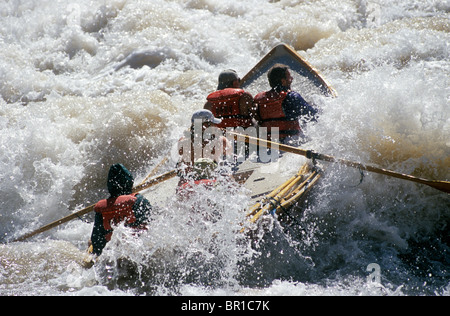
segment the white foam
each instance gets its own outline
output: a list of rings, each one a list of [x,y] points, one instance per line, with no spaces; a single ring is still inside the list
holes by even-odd
[[[431,179],[449,180],[450,135],[448,3],[434,0],[381,1],[268,1],[250,0],[227,3],[217,0],[134,0],[28,1],[10,0],[0,4],[0,237],[16,237],[105,197],[105,180],[109,164],[122,162],[136,174],[143,175],[166,155],[190,123],[190,113],[204,105],[206,95],[215,89],[218,75],[222,69],[234,68],[242,77],[274,45],[284,41],[295,48],[330,81],[340,95],[336,100],[308,94],[321,109],[320,121],[305,128],[310,140],[305,146],[318,152],[372,164]],[[370,174],[356,187],[361,176],[357,170],[330,165],[319,188],[311,198],[303,219],[305,243],[292,247],[315,264],[315,274],[303,266],[298,274],[318,284],[271,280],[260,291],[238,284],[235,269],[240,256],[247,256],[248,246],[236,246],[227,231],[225,223],[207,228],[208,232],[219,231],[223,248],[217,248],[225,268],[221,281],[232,286],[218,286],[212,293],[304,294],[378,294],[377,290],[360,287],[367,264],[379,260],[382,270],[397,271],[385,276],[387,294],[401,294],[406,289],[396,290],[407,279],[424,281],[410,274],[397,255],[405,250],[409,240],[432,235],[449,221],[448,198],[429,188]],[[168,219],[161,213],[144,239],[149,258],[159,254],[159,263],[200,252],[213,262],[205,244],[187,243],[198,231],[190,226],[186,216],[181,227],[177,211],[186,212],[181,208],[168,211]],[[119,289],[112,290],[90,283],[95,276],[66,271],[62,277],[52,275],[49,279],[37,269],[32,276],[37,283],[36,290],[17,281],[15,294],[68,294],[70,286],[79,294],[127,294]],[[46,257],[45,252],[55,253],[57,247],[41,241],[45,238],[70,240],[80,248],[89,237],[87,224],[73,222],[39,237],[33,245],[12,245],[2,249],[2,258],[18,263],[33,253]],[[181,293],[211,293],[203,287],[186,283],[181,286]],[[288,173],[300,160],[288,159],[278,170]],[[147,266],[138,249],[132,248],[135,262],[141,267]],[[0,275],[0,293],[9,293],[4,284],[5,274]],[[237,197],[230,216],[236,216],[241,200]],[[171,288],[159,285],[157,293],[173,293]],[[223,204],[232,200],[226,195],[213,197]],[[159,249],[178,249],[182,244],[187,252],[165,252]],[[180,260],[170,267],[182,273]],[[329,287],[321,286],[326,278],[334,279]],[[427,293],[428,287],[420,284],[418,293]],[[24,271],[35,266],[26,264],[18,270]],[[49,259],[61,271],[65,270],[54,260]],[[437,292],[448,293],[447,289],[436,287]],[[33,251],[34,244],[42,248],[38,251]],[[22,257],[13,256],[15,249]],[[109,258],[118,258],[112,251]],[[193,267],[183,272],[193,273]],[[277,270],[268,268],[274,276]]]

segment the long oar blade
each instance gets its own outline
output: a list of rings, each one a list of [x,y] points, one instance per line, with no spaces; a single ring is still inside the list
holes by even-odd
[[[173,170],[168,172],[153,179],[148,180],[139,185],[134,188],[133,189],[133,193],[136,193],[142,191],[151,187],[155,185],[175,177],[177,174],[177,170]]]
[[[49,230],[62,224],[93,211],[95,205],[90,205],[92,206],[87,207],[82,210],[72,214],[59,220],[55,221],[36,230],[32,232],[26,234],[20,237],[13,240],[12,242],[18,242],[23,241],[36,235]]]
[[[77,218],[93,211],[95,205],[91,205],[77,212],[44,226],[32,232],[26,234],[12,241],[12,242],[16,242],[23,241],[36,235],[42,233],[60,225]],[[153,179],[148,180],[139,185],[133,189],[133,193],[136,193],[142,191],[162,182],[172,178],[176,176],[178,171],[173,170],[168,172]]]
[[[411,175],[403,174],[389,170],[384,169],[351,161],[345,160],[322,154],[315,153],[311,151],[299,148],[281,144],[253,137],[232,132],[228,132],[229,134],[245,138],[245,142],[266,147],[278,148],[279,150],[304,156],[308,158],[343,164],[347,166],[393,177],[426,185],[446,193],[450,193],[450,182],[447,181],[431,180],[415,177]]]

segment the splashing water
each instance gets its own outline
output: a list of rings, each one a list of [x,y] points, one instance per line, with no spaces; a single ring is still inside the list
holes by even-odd
[[[206,95],[215,89],[219,72],[232,67],[243,77],[274,45],[283,42],[293,47],[324,75],[339,93],[338,99],[323,97],[294,86],[322,111],[318,123],[306,127],[308,149],[430,179],[450,180],[449,6],[447,2],[428,0],[269,1],[249,0],[224,3],[218,0],[137,0],[25,1],[13,0],[0,3],[0,236],[5,242],[106,197],[105,178],[110,165],[121,161],[141,180],[166,155],[189,124],[190,114],[203,106]],[[137,236],[124,227],[118,227],[96,267],[86,271],[79,266],[92,228],[92,215],[42,234],[29,242],[0,245],[0,295],[125,295],[129,294],[174,295],[448,295],[450,286],[449,196],[431,188],[367,173],[359,186],[360,172],[338,165],[327,165],[322,181],[310,194],[303,207],[290,212],[291,226],[267,219],[267,233],[252,241],[237,233],[245,219],[246,193],[236,186],[213,193],[199,190],[186,202],[174,198],[165,206],[155,207],[149,230]],[[368,282],[368,265],[379,265],[379,283]],[[300,161],[287,157],[281,169],[288,174]],[[265,90],[264,83],[254,89]]]

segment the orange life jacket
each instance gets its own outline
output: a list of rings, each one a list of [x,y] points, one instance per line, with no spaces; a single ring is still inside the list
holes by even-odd
[[[288,119],[283,109],[283,101],[286,99],[288,92],[284,91],[279,92],[273,90],[260,93],[255,97],[255,102],[257,105],[260,117],[262,121],[260,126],[268,128],[268,136],[271,136],[271,129],[275,127],[279,127],[279,135],[280,139],[293,135],[297,135],[302,131],[298,119]]]
[[[215,179],[202,179],[200,180],[191,181],[187,181],[184,183],[180,184],[179,188],[183,190],[185,190],[192,189],[194,186],[191,184],[198,185],[202,185],[206,187],[212,187],[218,181]]]
[[[188,197],[190,193],[194,190],[195,186],[197,186],[201,185],[207,188],[212,188],[218,180],[214,179],[201,179],[203,180],[187,181],[180,181],[179,185],[177,189],[177,194],[178,194],[183,197]]]
[[[216,91],[210,94],[206,99],[212,104],[211,111],[215,117],[223,119],[221,123],[217,125],[219,128],[234,127],[242,127],[246,128],[252,126],[252,121],[250,117],[241,114],[240,107],[240,100],[241,96],[246,92],[242,89],[228,88],[225,89]]]
[[[136,222],[136,218],[133,210],[133,206],[137,200],[135,193],[130,195],[123,195],[118,197],[114,197],[107,199],[102,200],[97,203],[94,208],[95,212],[102,214],[103,220],[103,224],[104,228],[107,232],[105,237],[107,241],[111,241],[112,231],[112,225],[117,225],[124,222],[126,226],[132,226]]]

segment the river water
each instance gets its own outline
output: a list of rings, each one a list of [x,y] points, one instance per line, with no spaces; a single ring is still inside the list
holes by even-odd
[[[304,92],[321,111],[320,120],[304,129],[309,139],[304,148],[429,179],[450,181],[450,49],[450,2],[433,0],[345,0],[341,1],[263,0],[224,1],[218,0],[79,0],[10,0],[0,2],[0,238],[4,243],[106,197],[105,179],[110,165],[121,161],[141,181],[171,150],[190,122],[190,113],[202,107],[207,94],[215,90],[219,71],[232,67],[243,77],[271,48],[282,42],[290,45],[323,74],[340,95],[336,99]],[[217,193],[199,192],[188,201],[171,200],[167,207],[155,208],[149,230],[138,237],[119,226],[98,264],[88,271],[79,266],[93,225],[91,214],[23,242],[0,244],[0,295],[418,295],[450,295],[450,196],[426,186],[367,173],[360,184],[360,171],[328,163],[321,183],[312,192],[290,228],[268,219],[266,235],[254,242],[235,232],[244,218],[245,195],[239,187],[225,187]],[[287,158],[272,172],[287,172],[301,164],[301,158]],[[174,166],[173,158],[160,172]]]

